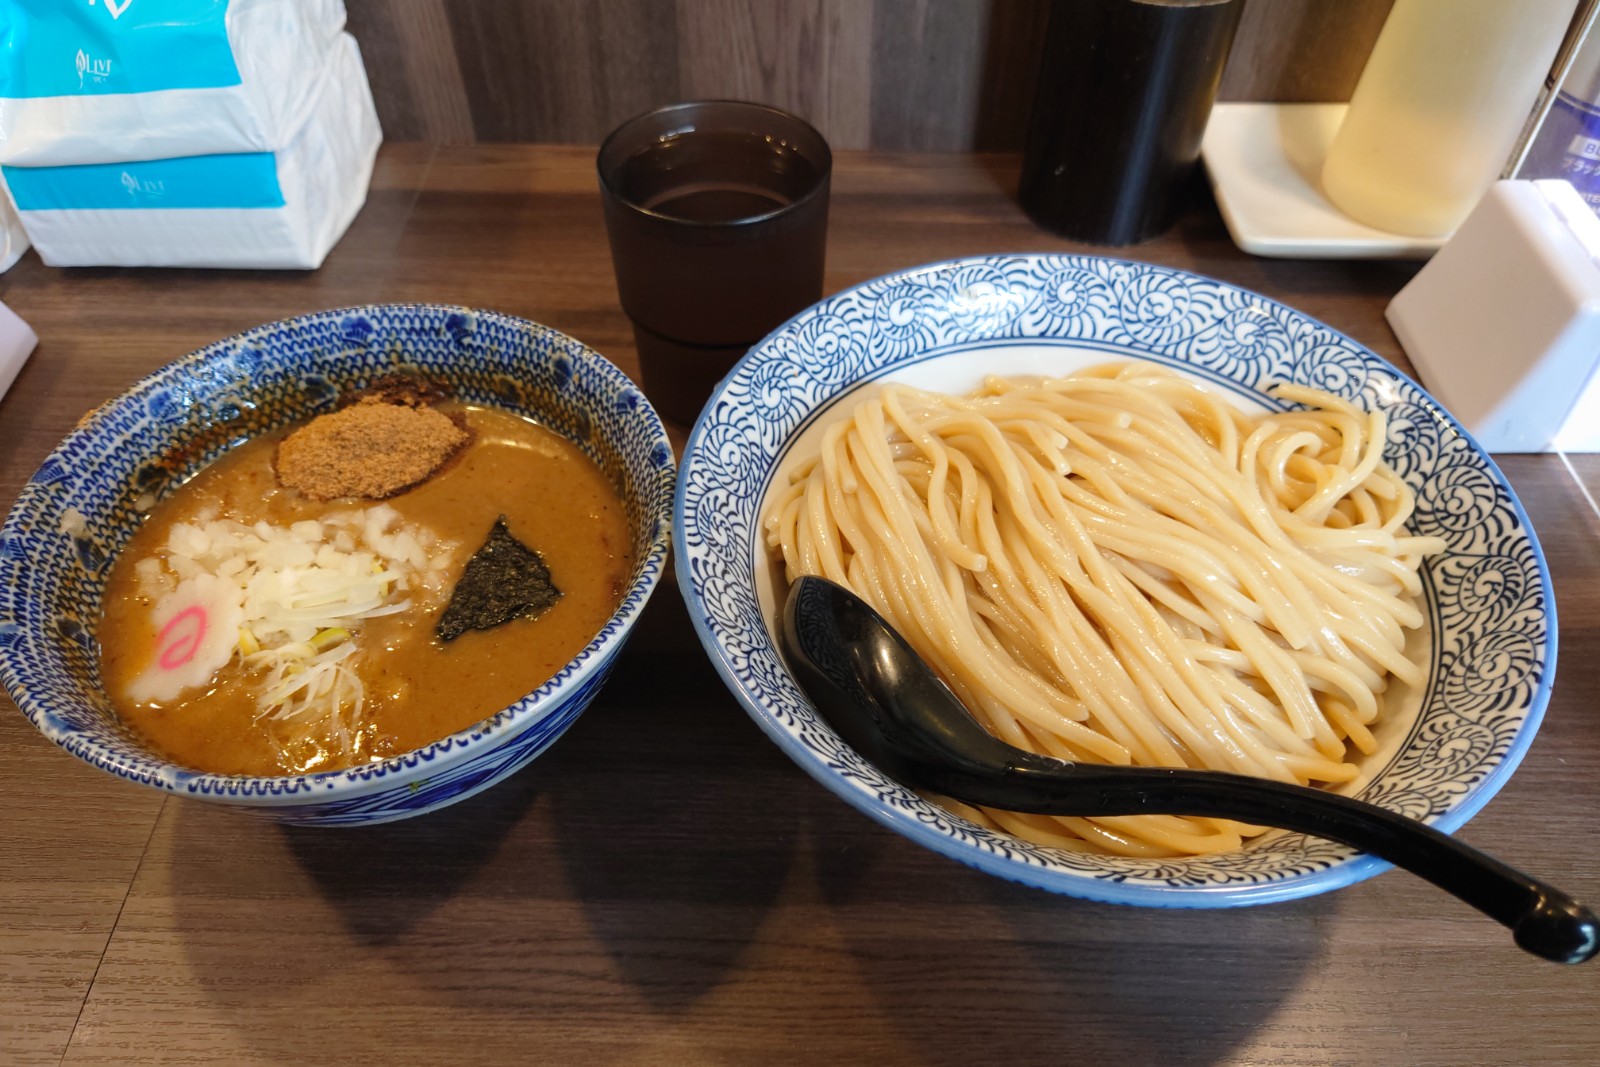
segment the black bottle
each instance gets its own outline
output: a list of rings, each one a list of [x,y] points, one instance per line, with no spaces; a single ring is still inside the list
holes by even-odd
[[[1042,65],[1029,125],[1019,193],[1020,206],[1042,227],[1079,241],[1108,245],[1134,244],[1167,230],[1179,215],[1243,6],[1242,0],[1053,0]]]

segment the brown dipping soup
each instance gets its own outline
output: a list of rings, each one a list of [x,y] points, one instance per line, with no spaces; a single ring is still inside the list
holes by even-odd
[[[500,516],[515,537],[541,555],[561,596],[545,613],[442,641],[434,634],[443,600],[417,595],[414,608],[352,625],[362,651],[358,670],[364,689],[359,732],[349,746],[297,735],[286,742],[283,728],[259,714],[260,670],[247,667],[241,649],[210,681],[165,700],[135,700],[129,692],[161,655],[159,628],[152,619],[152,598],[135,571],[140,560],[165,557],[174,524],[199,522],[209,516],[281,527],[373,506],[372,501],[313,501],[279,486],[272,462],[280,433],[250,441],[212,464],[153,510],[121,554],[109,578],[100,633],[104,682],[116,712],[166,758],[198,770],[223,774],[283,775],[335,769],[400,754],[464,729],[513,704],[550,678],[587,645],[616,610],[635,563],[623,502],[603,472],[571,442],[544,427],[499,410],[445,403],[440,410],[463,418],[477,439],[460,456],[420,485],[383,501],[405,524],[422,528],[454,547],[439,574],[445,598]]]

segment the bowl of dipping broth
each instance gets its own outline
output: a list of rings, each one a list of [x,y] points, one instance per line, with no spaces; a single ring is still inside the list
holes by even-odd
[[[664,568],[676,463],[660,421],[637,387],[606,359],[565,335],[514,316],[448,305],[375,305],[326,311],[252,329],[181,358],[90,413],[42,464],[0,530],[0,682],[39,731],[79,758],[130,782],[302,824],[352,825],[406,818],[458,801],[512,774],[546,749],[574,722],[602,685]]]
[[[932,850],[1005,879],[1102,902],[1167,907],[1229,907],[1285,900],[1349,885],[1389,865],[1329,841],[1218,820],[1163,817],[1060,819],[973,808],[905,788],[860,756],[821,717],[788,671],[775,636],[789,582],[816,573],[852,587],[898,628],[991,732],[1016,745],[1072,761],[1204,767],[1335,789],[1452,832],[1503,786],[1535,736],[1554,677],[1557,632],[1549,573],[1528,519],[1495,463],[1423,389],[1372,352],[1296,310],[1224,283],[1172,269],[1097,257],[1011,254],[933,264],[874,280],[813,305],[752,348],[705,407],[684,453],[675,507],[676,572],[698,634],[725,682],[764,732],[807,772],[853,807]]]

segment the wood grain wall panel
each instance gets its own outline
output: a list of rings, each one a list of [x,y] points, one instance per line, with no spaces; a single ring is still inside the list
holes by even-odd
[[[439,143],[473,143],[476,133],[462,78],[460,54],[455,44],[446,12],[446,0],[352,0],[347,5],[349,28],[357,36],[387,139]]]
[[[361,42],[386,135],[392,140],[491,143],[520,142],[593,143],[629,115],[675,100],[715,97],[756,98],[812,120],[838,149],[954,151],[1020,149],[1051,0],[347,0],[351,28]],[[1248,0],[1221,89],[1222,99],[1305,101],[1347,99],[1393,0]]]
[[[776,0],[755,5],[745,0],[697,0],[677,4],[678,65],[682,99],[750,99],[789,110],[815,125],[835,147],[866,145],[870,140],[869,99],[860,89],[870,82],[871,5],[855,0]]]
[[[446,11],[446,0],[392,0],[402,50],[403,64],[424,132],[423,140],[438,143],[471,143],[475,138],[475,127],[466,95],[458,51],[455,46]]]
[[[663,0],[467,0],[445,4],[478,141],[593,142],[626,117],[679,95],[675,6]]]
[[[874,146],[888,151],[939,151],[951,146],[969,147],[976,140],[978,105],[987,35],[988,3],[951,3],[946,0],[874,0],[870,85],[871,135]]]

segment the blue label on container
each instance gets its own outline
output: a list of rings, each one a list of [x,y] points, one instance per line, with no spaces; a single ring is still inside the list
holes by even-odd
[[[1557,178],[1568,180],[1589,205],[1600,215],[1600,106],[1561,91],[1557,96],[1515,176],[1522,179]]]
[[[176,89],[198,89],[239,85],[241,80],[228,38],[225,20],[229,0],[0,0],[0,97],[19,98],[137,93]]]
[[[285,206],[273,153],[247,153],[189,157],[133,163],[30,168],[7,166],[1,168],[18,210],[89,209],[279,208]]]

